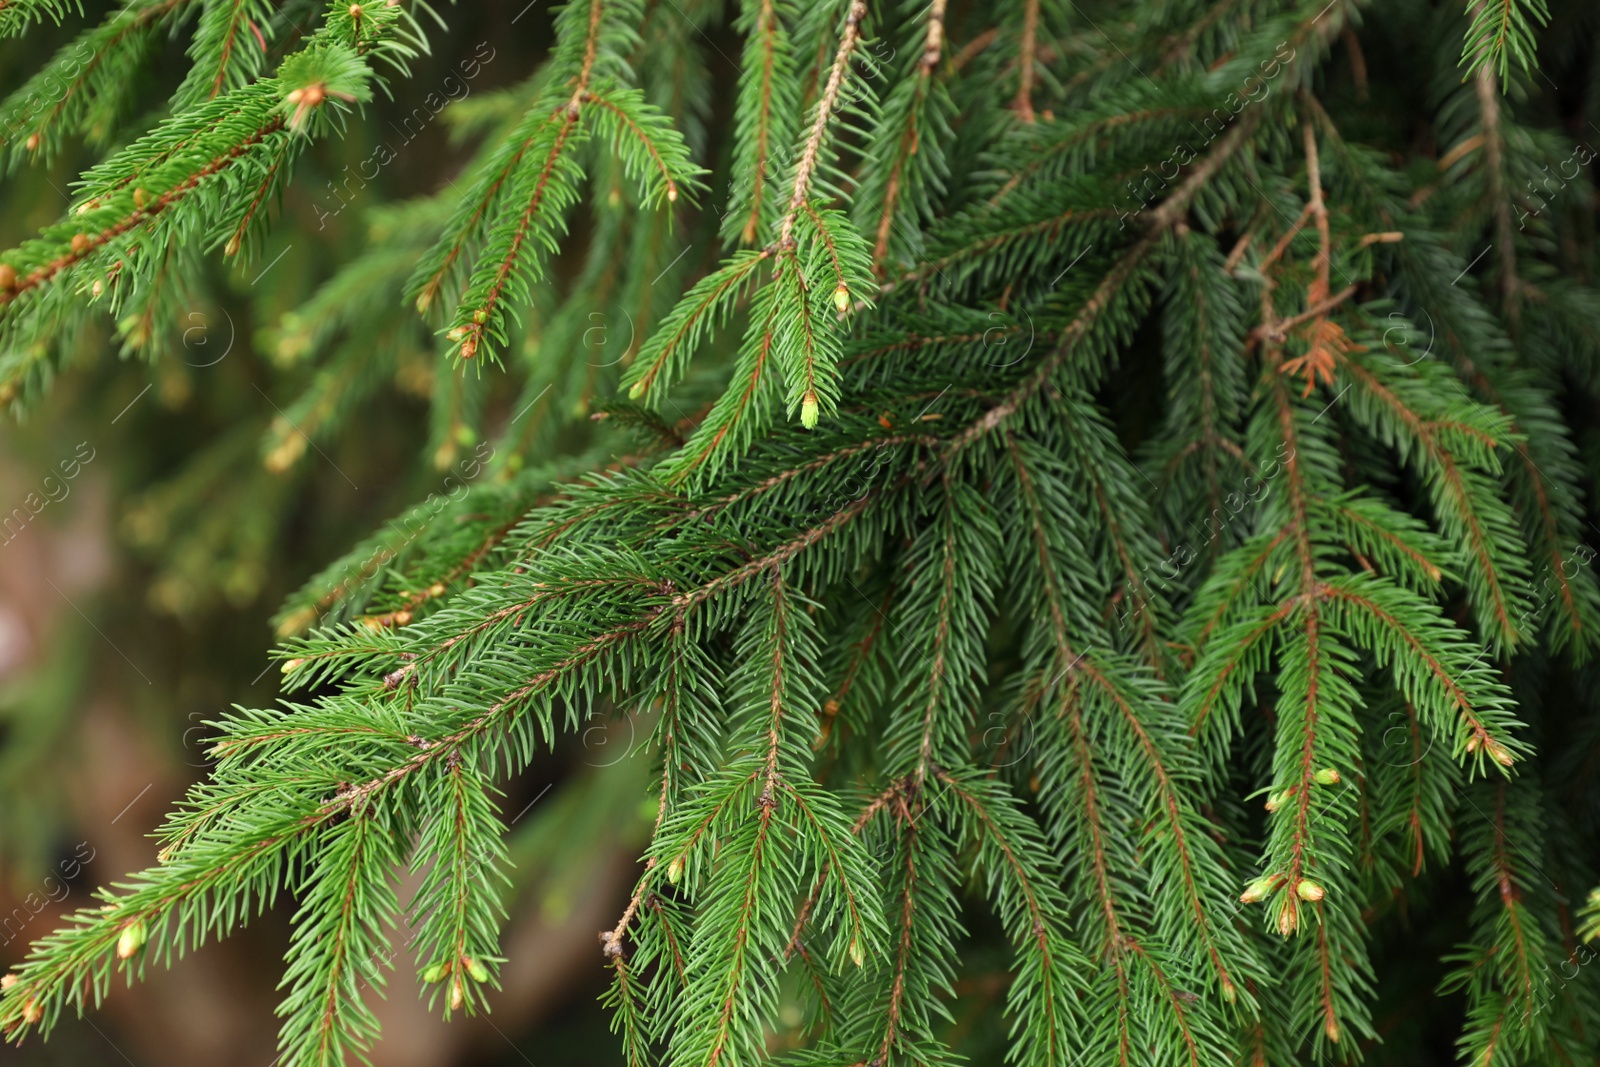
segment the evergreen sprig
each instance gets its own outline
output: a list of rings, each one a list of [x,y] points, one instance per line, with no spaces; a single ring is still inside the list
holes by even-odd
[[[235,930],[287,893],[294,898],[280,1041],[286,1067],[359,1058],[379,1036],[370,1005],[408,928],[427,996],[447,1017],[492,1006],[513,867],[497,791],[597,719],[637,722],[655,823],[627,904],[600,940],[615,1028],[630,1065],[851,1064],[1295,1063],[1354,1060],[1382,1043],[1381,984],[1401,967],[1384,945],[1452,891],[1424,871],[1455,864],[1473,904],[1433,929],[1457,947],[1417,968],[1465,1007],[1458,1048],[1474,1064],[1592,1060],[1600,1008],[1590,988],[1552,979],[1597,932],[1596,908],[1568,898],[1598,876],[1579,856],[1595,835],[1555,791],[1591,789],[1556,757],[1576,729],[1536,695],[1548,676],[1592,669],[1600,599],[1585,538],[1595,464],[1564,415],[1600,381],[1599,295],[1547,229],[1514,227],[1516,152],[1539,142],[1500,85],[1531,60],[1544,3],[1482,3],[1457,22],[1471,83],[1440,90],[1438,160],[1351,140],[1371,123],[1342,87],[1377,9],[1350,2],[1152,3],[1114,21],[1112,5],[742,1],[729,23],[744,42],[726,116],[710,106],[714,5],[575,0],[555,13],[551,55],[520,84],[462,106],[458,128],[481,138],[456,192],[370,211],[362,250],[268,335],[295,397],[228,447],[284,474],[396,380],[431,404],[418,449],[449,480],[311,579],[277,617],[286,701],[212,722],[211,769],[164,826],[159,858],[40,941],[7,982],[0,1027],[17,1038],[100,1003],[113,981]],[[125,145],[82,175],[73,212],[0,259],[0,386],[20,407],[58,370],[67,339],[109,312],[129,349],[152,352],[204,259],[258,250],[307,147],[361,121],[378,90],[399,93],[428,36],[404,6],[330,4],[317,31],[279,58],[266,4],[198,4],[188,72],[166,118],[137,131],[107,80],[194,12],[173,0],[135,0],[82,39],[105,56],[11,163],[52,156],[72,134]],[[67,13],[68,4],[0,4],[0,33]],[[963,1011],[975,988],[1002,1005],[975,1024]],[[32,124],[39,83],[2,112]],[[693,202],[727,178],[717,216]],[[680,265],[679,226],[706,253]],[[402,865],[417,875],[409,900],[391,887]]]

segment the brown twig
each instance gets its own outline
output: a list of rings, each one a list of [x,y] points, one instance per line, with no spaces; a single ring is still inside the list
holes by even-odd
[[[1019,90],[1013,106],[1020,118],[1026,123],[1034,123],[1036,119],[1031,99],[1035,77],[1034,70],[1037,46],[1037,30],[1039,11],[1038,0],[1025,0],[1019,62]]]
[[[845,26],[824,91],[819,101],[817,114],[796,168],[793,189],[779,232],[778,244],[781,249],[793,243],[792,233],[801,205],[805,203],[815,174],[829,122],[838,104],[850,58],[861,37],[861,24],[867,13],[866,0],[854,0],[847,16]]]
[[[1500,129],[1500,102],[1496,76],[1490,64],[1484,63],[1479,67],[1475,77],[1475,88],[1482,120],[1487,187],[1495,224],[1495,237],[1500,265],[1499,280],[1505,313],[1515,327],[1518,317],[1518,285],[1511,201],[1504,186],[1504,146]]]

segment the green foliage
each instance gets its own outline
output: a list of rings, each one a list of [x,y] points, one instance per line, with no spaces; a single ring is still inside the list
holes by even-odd
[[[640,725],[627,784],[655,816],[630,900],[601,943],[616,1031],[630,1065],[947,1064],[1423,1062],[1422,1039],[1387,1028],[1389,980],[1435,989],[1464,1064],[1593,1060],[1600,1009],[1590,974],[1564,975],[1594,934],[1594,789],[1581,760],[1597,743],[1591,685],[1576,713],[1549,695],[1593,679],[1600,601],[1588,537],[1598,454],[1572,419],[1600,385],[1591,201],[1535,208],[1518,187],[1550,115],[1498,86],[1531,60],[1545,3],[1483,3],[1451,21],[1424,4],[1286,2],[998,5],[741,2],[721,29],[715,5],[576,0],[555,12],[551,55],[521,82],[452,110],[457,134],[477,139],[460,180],[433,197],[370,207],[349,255],[306,301],[262,332],[291,398],[141,510],[151,536],[221,555],[222,528],[166,532],[252,450],[275,478],[348,433],[392,381],[429,404],[414,445],[443,483],[309,580],[276,617],[287,700],[213,722],[212,768],[163,829],[160,859],[38,942],[0,1004],[6,1036],[26,1035],[292,894],[281,1045],[285,1067],[342,1063],[378,1038],[364,989],[382,987],[404,922],[430,1004],[448,1016],[490,1008],[512,860],[497,790],[601,720]],[[265,30],[271,4],[139,0],[83,37],[102,62],[46,121],[22,89],[3,112],[40,133],[12,166],[57,154],[71,135],[118,148],[81,176],[73,211],[0,259],[0,390],[25,409],[65,366],[73,337],[107,329],[159,367],[207,258],[261,255],[298,169],[396,95],[433,32],[403,6],[332,4],[305,38]],[[1368,101],[1364,47],[1419,21],[1449,40],[1415,80],[1437,99],[1425,116]],[[192,62],[165,116],[138,127],[110,81],[193,13]],[[716,84],[704,61],[731,32],[743,36],[741,70]],[[0,30],[65,16],[66,5],[0,6]],[[1456,82],[1454,42],[1464,33],[1470,85]],[[420,886],[399,900],[391,878],[404,865]]]
[[[1467,5],[1471,20],[1463,47],[1461,62],[1470,77],[1481,68],[1492,69],[1502,81],[1508,78],[1513,61],[1525,72],[1533,68],[1536,30],[1549,24],[1550,16],[1546,0],[1472,0]]]
[[[15,0],[0,10],[0,36],[11,36],[23,33],[31,23],[41,23],[47,20],[59,24],[69,12],[81,11],[81,5],[73,0]]]

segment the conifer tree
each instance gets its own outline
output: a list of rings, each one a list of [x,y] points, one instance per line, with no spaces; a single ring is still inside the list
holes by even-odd
[[[633,720],[654,824],[631,897],[596,949],[629,1065],[1146,1064],[1380,1062],[1412,1026],[1445,1027],[1462,1064],[1568,1064],[1600,1056],[1600,1001],[1584,944],[1600,935],[1594,665],[1600,622],[1591,491],[1600,461],[1583,420],[1600,388],[1592,149],[1557,126],[1595,86],[1592,55],[1560,58],[1572,88],[1546,83],[1536,49],[1600,39],[1592,11],[1546,0],[1168,0],[970,5],[936,0],[571,0],[554,15],[554,47],[517,85],[462,106],[463,168],[435,197],[365,207],[368,235],[308,301],[267,330],[289,398],[259,448],[264,470],[289,471],[420,366],[431,413],[424,459],[447,469],[480,440],[461,485],[420,501],[311,579],[277,615],[285,699],[216,720],[207,774],[166,822],[151,867],[102,891],[5,978],[0,1027],[18,1041],[289,900],[295,933],[283,968],[282,1065],[356,1062],[379,1036],[371,1008],[400,938],[419,946],[425,1005],[448,1016],[485,1011],[498,977],[509,857],[501,788],[597,721]],[[158,367],[214,261],[260,262],[307,153],[360,128],[378,96],[407,97],[410,67],[454,13],[422,3],[124,0],[0,106],[9,166],[39,166],[79,139],[103,151],[61,218],[0,258],[0,395],[21,413],[81,360],[86,336]],[[187,34],[190,68],[160,116],[132,115],[120,87],[161,35]],[[77,2],[0,1],[0,34],[83,17]],[[617,358],[594,359],[593,315],[634,335]],[[968,975],[998,960],[1006,981],[970,1016]],[[734,40],[736,84],[711,72]]]

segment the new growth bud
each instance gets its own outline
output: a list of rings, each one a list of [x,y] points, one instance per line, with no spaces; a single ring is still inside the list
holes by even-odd
[[[835,290],[833,296],[834,306],[841,315],[847,313],[850,307],[850,292],[846,284],[841,281]]]
[[[1315,902],[1323,899],[1325,892],[1318,884],[1308,880],[1302,880],[1297,885],[1296,892],[1300,899],[1309,902]]]
[[[1328,786],[1339,784],[1342,780],[1339,771],[1333,768],[1325,768],[1316,771],[1313,777],[1316,782],[1321,785]]]
[[[1240,896],[1240,901],[1247,904],[1259,902],[1269,895],[1273,890],[1276,879],[1272,876],[1266,876],[1257,879],[1248,884],[1244,891]]]
[[[816,428],[819,417],[819,409],[818,400],[814,390],[807,390],[802,401],[801,412],[802,425],[808,430]]]
[[[118,958],[125,960],[134,956],[145,945],[147,938],[147,931],[143,922],[136,920],[123,928],[119,937],[116,952]]]

